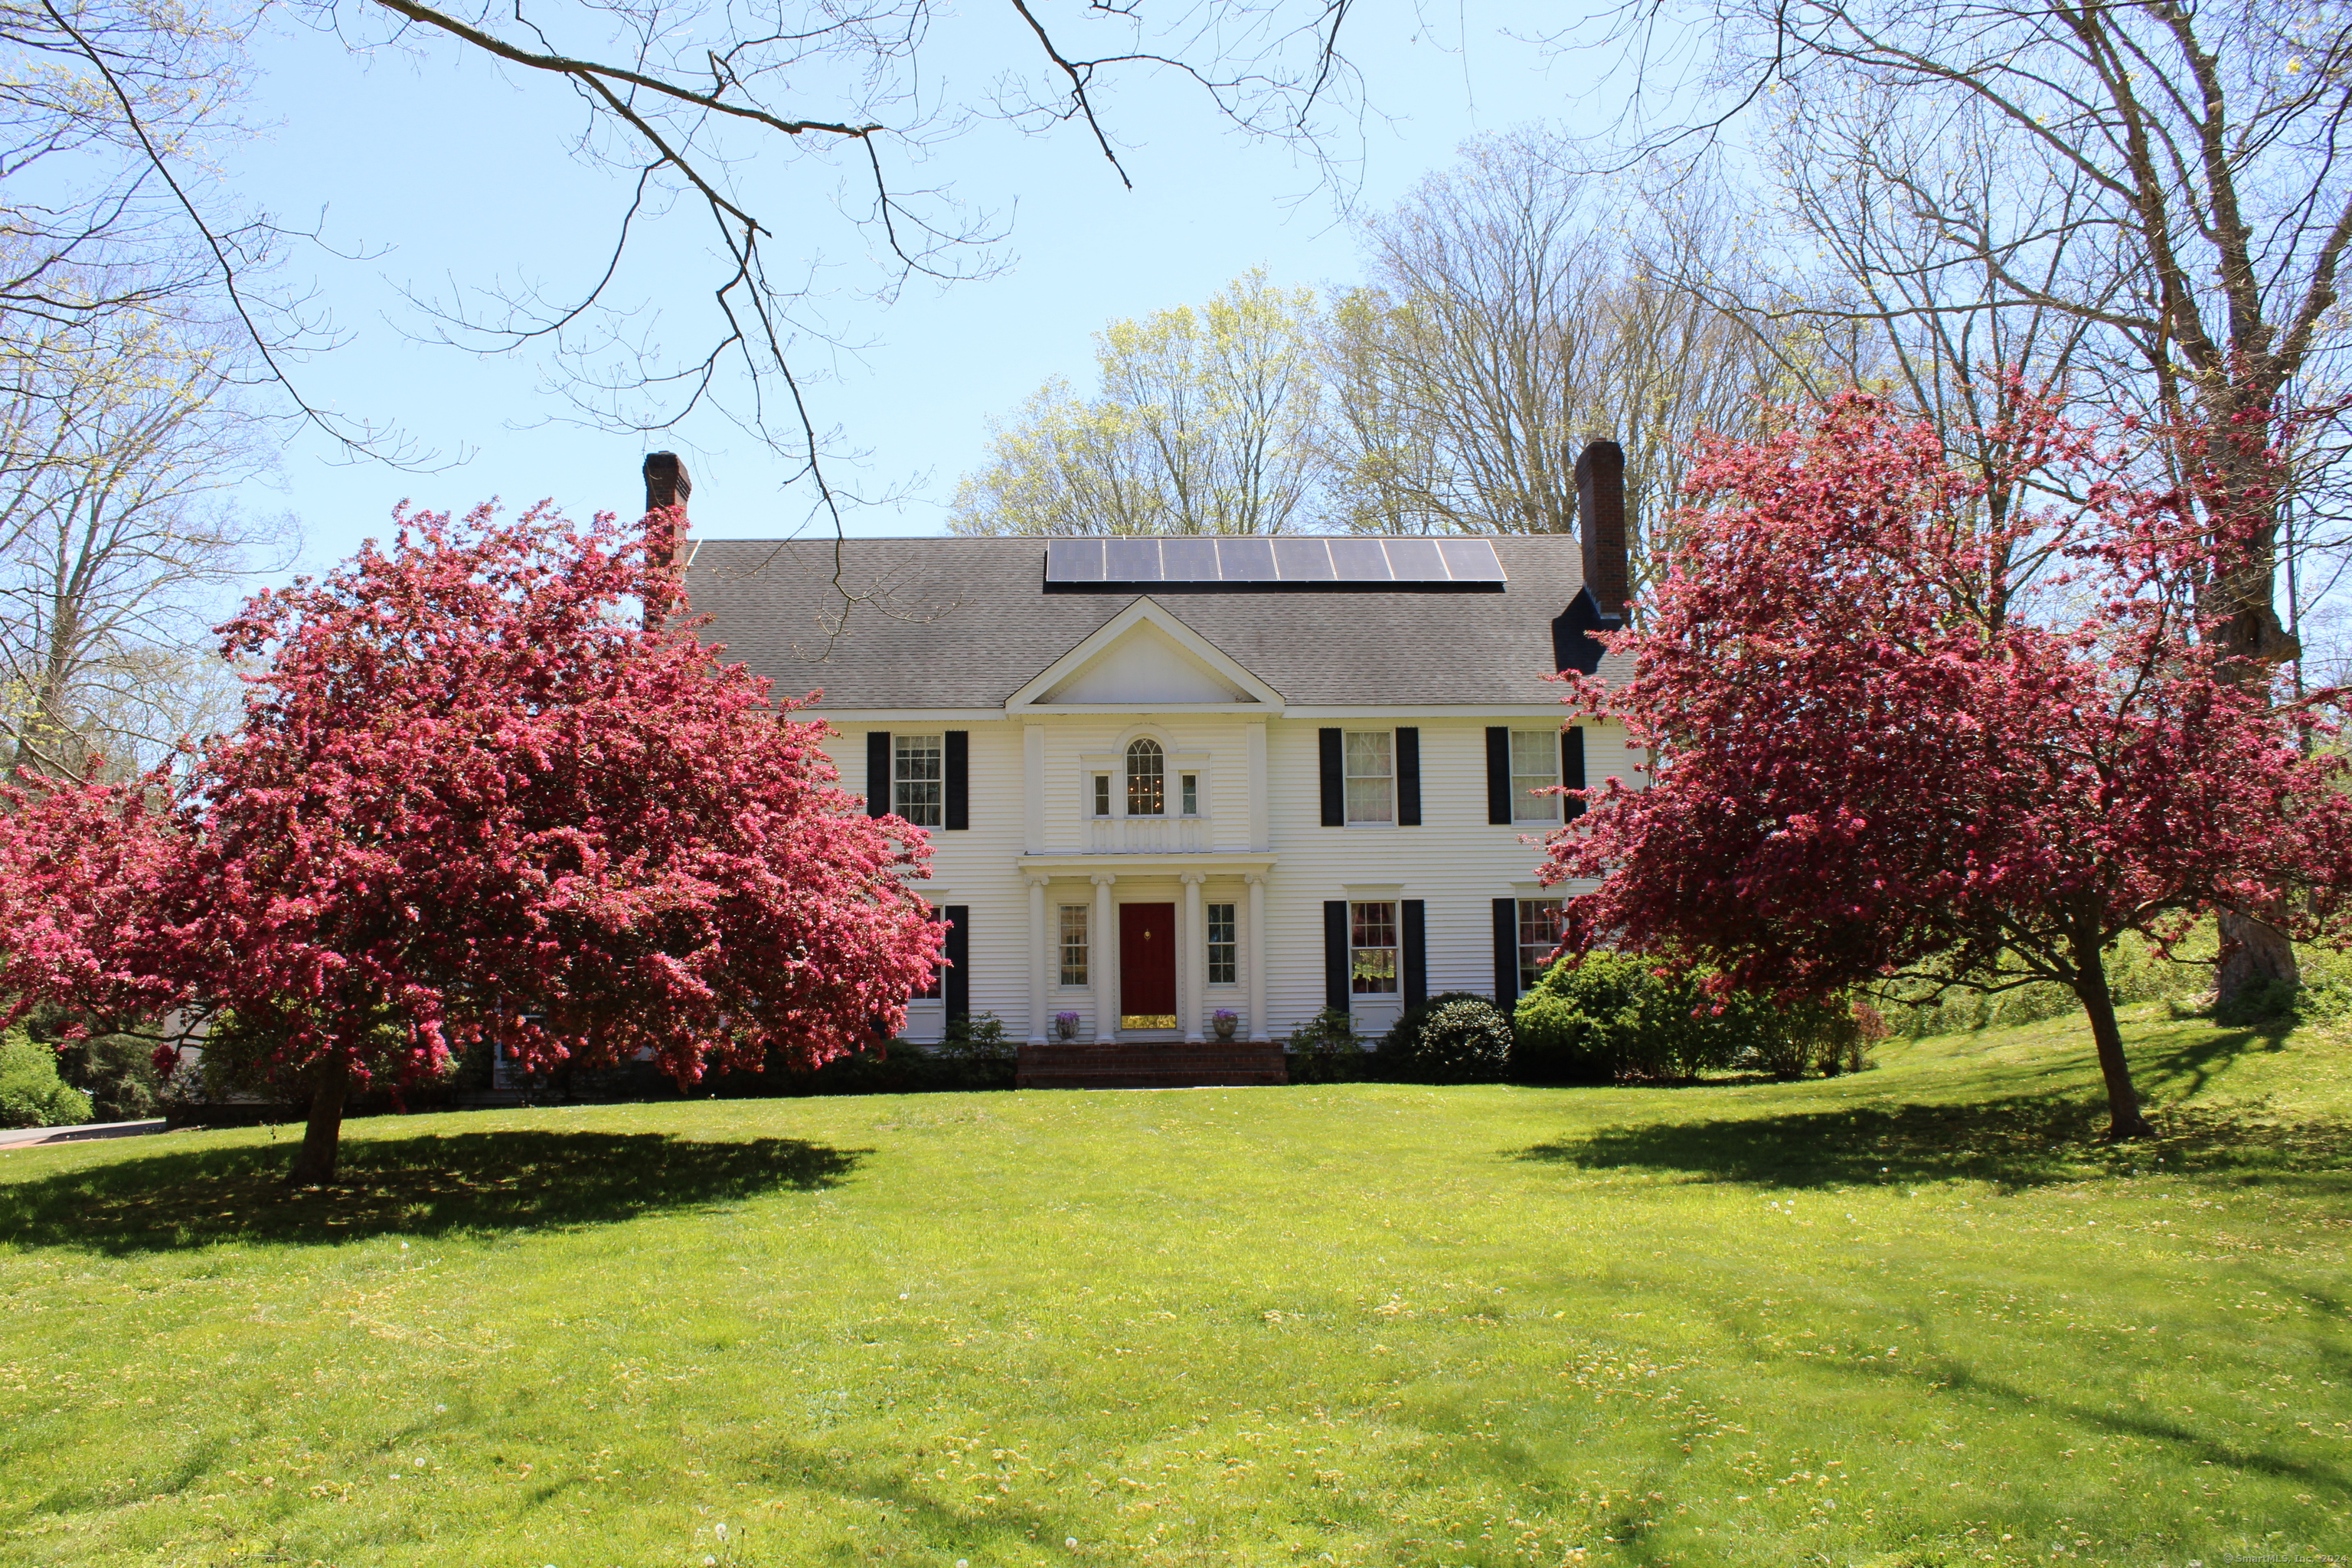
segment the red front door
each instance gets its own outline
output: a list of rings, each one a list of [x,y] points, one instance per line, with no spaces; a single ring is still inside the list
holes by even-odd
[[[1173,1028],[1176,1025],[1176,934],[1175,906],[1171,903],[1128,903],[1120,905],[1120,1024],[1122,1028]]]

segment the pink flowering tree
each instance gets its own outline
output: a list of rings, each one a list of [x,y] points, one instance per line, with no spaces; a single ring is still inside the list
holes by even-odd
[[[545,509],[503,522],[484,507],[457,525],[437,514],[404,515],[392,549],[370,547],[323,580],[257,595],[223,631],[226,655],[259,661],[240,729],[203,744],[160,814],[92,791],[49,791],[0,858],[0,916],[15,988],[112,1011],[173,1005],[230,1016],[270,1079],[310,1091],[310,1114],[295,1180],[331,1180],[346,1096],[363,1086],[397,1089],[438,1074],[462,1044],[491,1040],[527,1069],[611,1065],[645,1052],[683,1085],[716,1069],[819,1064],[903,1026],[905,999],[928,984],[940,942],[927,906],[906,884],[928,856],[921,831],[894,818],[868,819],[819,749],[824,725],[794,719],[764,682],[699,643],[666,563],[680,515],[658,511],[633,529],[604,518],[578,531]],[[36,925],[42,882],[96,881],[111,856],[122,875],[77,905],[104,918]],[[17,952],[43,954],[17,975]]]
[[[1769,440],[1705,447],[1685,489],[1690,501],[1643,626],[1613,639],[1634,670],[1618,688],[1572,676],[1581,712],[1622,720],[1657,759],[1646,790],[1606,784],[1549,847],[1546,879],[1602,878],[1599,889],[1570,901],[1570,930],[1720,969],[1720,983],[1803,998],[1908,972],[1998,988],[2045,979],[2066,986],[2083,1004],[2105,1079],[2114,1137],[2147,1134],[2122,1047],[2105,963],[2125,931],[2170,944],[2200,915],[2223,909],[2273,910],[2296,938],[2345,940],[2352,829],[2344,762],[2312,705],[2282,710],[2197,615],[2197,592],[2230,543],[2180,496],[2133,485],[2123,458],[2030,403],[2002,439],[2015,468],[1997,479],[2040,504],[1987,508],[1984,480],[1949,468],[1935,435],[1868,395],[1842,396]]]

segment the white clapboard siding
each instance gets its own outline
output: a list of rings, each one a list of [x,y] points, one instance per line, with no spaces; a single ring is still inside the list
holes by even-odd
[[[1393,888],[1395,898],[1424,901],[1428,990],[1493,992],[1492,900],[1530,894],[1544,849],[1525,838],[1537,829],[1488,824],[1484,731],[1490,721],[1542,730],[1549,719],[1462,717],[1350,717],[1337,727],[1366,729],[1411,724],[1421,730],[1422,825],[1327,828],[1320,824],[1319,729],[1330,720],[1267,719],[1267,846],[1276,859],[1266,879],[1266,1024],[1278,1036],[1313,1016],[1324,1005],[1323,904],[1359,887]],[[1018,869],[1028,823],[1023,724],[992,711],[961,720],[867,726],[848,714],[834,716],[842,732],[826,744],[850,793],[864,793],[867,728],[968,731],[970,829],[933,833],[929,898],[970,910],[970,1006],[999,1016],[1015,1039],[1030,1033],[1028,897]],[[1089,844],[1087,757],[1117,756],[1137,733],[1150,733],[1178,756],[1201,758],[1210,840],[1218,849],[1244,850],[1252,844],[1246,715],[1203,713],[1149,717],[1053,715],[1043,719],[1042,850],[1070,857]],[[1202,1016],[1222,1005],[1245,1014],[1251,941],[1246,885],[1238,875],[1215,875],[1202,886],[1202,902],[1236,905],[1243,971],[1234,987],[1212,987],[1199,999]],[[1587,726],[1587,783],[1641,782],[1619,728]],[[1147,875],[1121,874],[1117,900],[1183,902],[1174,866]],[[1048,964],[1055,964],[1056,905],[1092,905],[1095,891],[1083,872],[1055,876],[1047,896]],[[1060,989],[1049,966],[1046,1011],[1079,1013],[1087,1038],[1094,1030],[1092,988]],[[1097,934],[1097,962],[1116,962],[1116,928]],[[1171,763],[1168,787],[1172,794],[1186,763]]]

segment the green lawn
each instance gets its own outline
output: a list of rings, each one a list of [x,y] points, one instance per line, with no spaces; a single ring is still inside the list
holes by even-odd
[[[289,1136],[226,1131],[22,1152],[0,1157],[0,1561],[39,1563],[681,1564],[1868,1563],[2291,1561],[2352,1545],[2351,1077],[2342,1034],[2266,1038],[2154,1008],[2133,1012],[2135,1056],[2172,1135],[2154,1148],[2102,1150],[2088,1059],[2073,1022],[1883,1047],[1881,1069],[1843,1081],[1655,1090],[1334,1088],[730,1102],[383,1119],[347,1129],[348,1192],[278,1196]]]

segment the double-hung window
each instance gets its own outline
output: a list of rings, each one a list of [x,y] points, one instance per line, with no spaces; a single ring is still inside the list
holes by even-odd
[[[1394,734],[1391,731],[1349,731],[1344,733],[1345,820],[1349,824],[1393,824],[1395,820],[1394,773]]]
[[[915,826],[936,828],[943,825],[944,737],[940,734],[893,734],[892,808],[896,814]]]
[[[1064,905],[1059,907],[1059,984],[1066,987],[1084,987],[1089,984],[1090,936],[1090,908],[1085,905]]]
[[[1559,819],[1559,796],[1538,793],[1559,785],[1559,738],[1558,731],[1515,731],[1511,732],[1511,781],[1514,823],[1554,823]]]
[[[1517,901],[1519,990],[1524,994],[1538,985],[1554,952],[1561,941],[1560,921],[1564,900],[1554,899],[1522,899]]]
[[[1397,906],[1393,901],[1367,901],[1349,904],[1349,976],[1352,994],[1393,994],[1399,991],[1399,966]]]
[[[1237,934],[1236,906],[1229,902],[1213,902],[1205,905],[1207,984],[1213,985],[1229,985],[1237,984]]]

